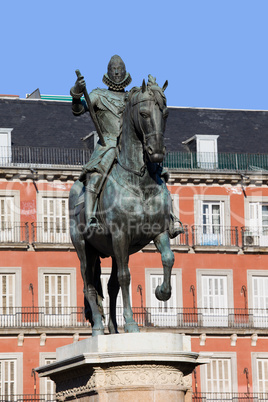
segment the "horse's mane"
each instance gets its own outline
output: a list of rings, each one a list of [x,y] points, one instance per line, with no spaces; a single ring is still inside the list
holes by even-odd
[[[160,87],[158,85],[156,82],[156,78],[149,74],[148,77],[148,81],[147,85],[146,90],[147,91],[149,96],[154,98],[155,104],[158,104],[159,107],[162,111],[166,106],[166,98],[164,94],[164,90]],[[133,98],[137,98],[142,92],[142,87],[134,87],[128,92],[127,96],[127,100],[130,104]]]

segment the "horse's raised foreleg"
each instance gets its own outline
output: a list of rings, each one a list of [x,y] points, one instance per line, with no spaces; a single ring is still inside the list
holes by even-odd
[[[163,301],[167,301],[171,296],[171,272],[174,262],[174,255],[170,248],[170,244],[168,232],[163,232],[154,239],[154,243],[161,255],[162,262],[164,271],[164,280],[162,284],[156,288],[155,293],[157,299]]]
[[[128,266],[129,255],[128,254],[128,246],[125,235],[121,234],[120,236],[113,236],[113,248],[115,256],[118,269],[118,281],[122,291],[123,303],[123,314],[125,322],[124,331],[130,333],[139,332],[138,324],[134,321],[133,316],[132,308],[131,307],[129,290],[130,284],[130,274]]]
[[[116,317],[116,302],[120,287],[118,280],[117,269],[117,264],[115,258],[113,258],[112,261],[112,270],[110,278],[108,283],[109,305],[109,319],[108,328],[110,333],[115,334],[113,333],[118,333]]]

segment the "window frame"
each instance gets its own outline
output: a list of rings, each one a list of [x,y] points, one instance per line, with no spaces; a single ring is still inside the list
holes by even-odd
[[[268,362],[268,352],[251,352],[251,356],[252,374],[252,382],[253,392],[256,393],[265,393],[265,391],[260,391],[259,388],[258,380],[257,376],[258,372],[257,363],[258,359],[263,359],[261,360],[267,359]]]
[[[15,372],[16,378],[16,389],[14,393],[14,395],[23,394],[23,352],[18,352],[12,353],[0,353],[0,360],[16,360],[16,374]]]
[[[230,359],[231,374],[230,372],[230,374],[232,382],[232,388],[231,392],[233,393],[237,393],[238,391],[237,369],[237,356],[236,352],[220,352],[214,351],[212,356],[211,359],[212,360]],[[201,365],[200,369],[201,383],[201,391],[205,393],[210,391],[207,391],[207,377],[206,379],[207,370],[206,365]],[[211,391],[214,393],[217,391]]]

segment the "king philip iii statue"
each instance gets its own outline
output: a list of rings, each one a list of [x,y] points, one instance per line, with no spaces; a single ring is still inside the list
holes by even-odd
[[[117,150],[122,129],[123,115],[127,100],[127,93],[124,89],[131,83],[132,79],[130,75],[126,70],[125,64],[119,55],[113,55],[109,62],[107,72],[103,77],[103,83],[108,86],[108,89],[100,88],[94,89],[91,93],[87,93],[84,77],[77,73],[78,77],[70,92],[73,99],[72,106],[73,115],[80,115],[89,110],[99,136],[99,140],[94,150],[88,163],[84,166],[81,174],[79,180],[84,183],[85,189],[85,200],[84,198],[85,211],[86,231],[98,227],[99,223],[96,214],[96,202],[106,178],[116,158]],[[172,239],[184,231],[181,223],[171,211],[169,235]],[[160,168],[158,173],[167,181],[168,176],[167,172]],[[85,95],[86,102],[80,99]]]

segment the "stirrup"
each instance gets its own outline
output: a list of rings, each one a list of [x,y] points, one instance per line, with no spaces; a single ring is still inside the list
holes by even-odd
[[[97,228],[98,228],[100,224],[99,223],[98,219],[95,216],[91,216],[86,225],[86,228],[85,228],[87,232],[92,229]]]

